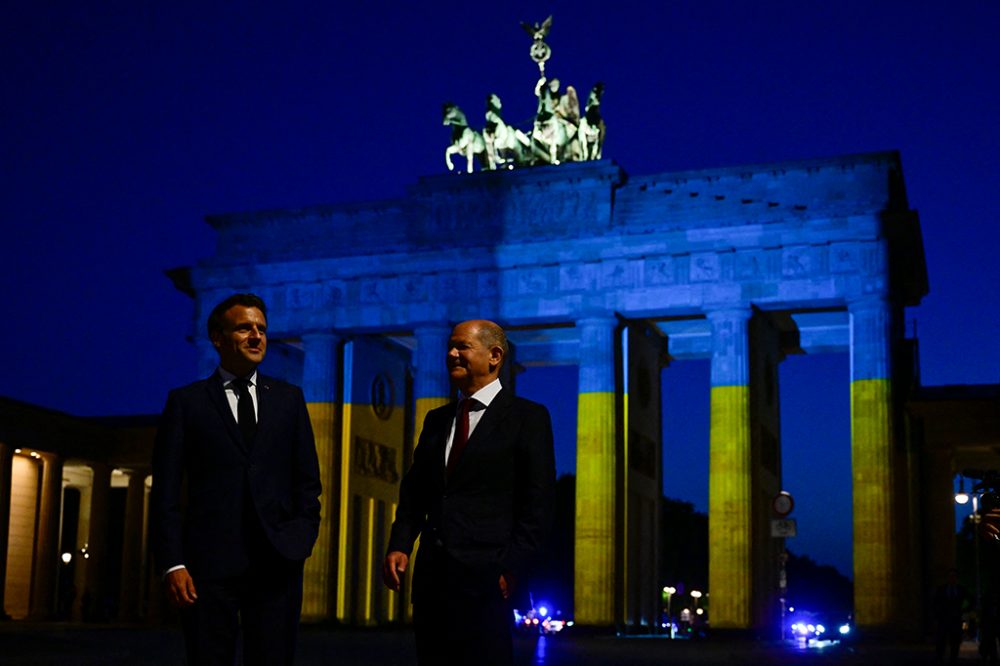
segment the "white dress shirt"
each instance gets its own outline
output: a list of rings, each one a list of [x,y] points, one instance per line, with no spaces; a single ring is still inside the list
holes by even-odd
[[[218,371],[223,382],[226,397],[232,412],[234,419],[238,422],[238,392],[236,387],[231,383],[238,377],[232,373],[219,366]],[[248,378],[249,384],[248,388],[254,408],[255,418],[259,419],[257,389],[257,372],[255,369]]]
[[[478,424],[487,408],[502,388],[501,384],[498,378],[477,391],[468,398],[475,400],[483,406],[481,408],[474,405],[469,414],[469,439]],[[444,457],[446,466],[455,436],[458,416],[460,410],[456,410],[456,415],[452,420],[452,424],[447,443]]]

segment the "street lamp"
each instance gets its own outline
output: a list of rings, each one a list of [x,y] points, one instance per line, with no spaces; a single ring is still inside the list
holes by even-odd
[[[966,493],[964,486],[964,475],[960,475],[960,487],[959,491],[955,495],[955,500],[957,504],[964,505],[969,502],[970,497],[968,493]]]
[[[976,589],[975,602],[977,613],[981,611],[981,588],[979,528],[979,497],[975,494],[971,494],[972,510],[971,514],[974,540],[974,558]],[[970,499],[970,495],[965,492],[964,483],[964,473],[960,477],[960,487],[959,492],[955,494],[955,502],[961,505],[968,503]]]
[[[665,586],[662,590],[664,597],[665,595],[666,601],[667,620],[669,627],[669,635],[672,640],[674,637],[674,624],[672,620],[671,605],[672,595],[677,591],[675,587],[671,586]]]
[[[702,591],[696,590],[691,590],[690,595],[694,601],[694,611],[695,617],[692,618],[693,621],[692,624],[696,623],[698,617],[702,615],[703,613],[702,609],[699,608],[699,600],[703,595]]]

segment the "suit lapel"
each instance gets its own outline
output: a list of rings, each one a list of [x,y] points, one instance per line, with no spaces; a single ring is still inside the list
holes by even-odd
[[[493,433],[501,422],[514,400],[511,392],[502,388],[487,408],[470,436],[465,449],[453,473],[457,474],[461,468],[467,464],[470,458],[474,460],[483,447],[487,445]]]
[[[447,408],[441,408],[441,417],[440,422],[432,425],[438,430],[433,440],[435,449],[431,452],[431,459],[439,461],[440,465],[440,480],[445,484],[447,480],[447,467],[445,455],[447,448],[451,427],[454,422],[457,411],[457,401],[454,400],[447,405]]]
[[[512,402],[512,395],[505,389],[501,389],[487,408],[469,439],[468,446],[473,446],[481,439],[485,439],[489,438],[493,431],[502,420],[504,415],[509,408]]]
[[[274,393],[272,389],[270,378],[262,376],[258,371],[256,392],[257,402],[257,432],[253,449],[258,451],[268,440],[269,425],[273,425],[276,406]]]
[[[220,375],[216,371],[208,380],[206,386],[211,401],[220,414],[222,419],[232,440],[239,448],[245,452],[246,448],[230,406],[225,394],[225,390]]]

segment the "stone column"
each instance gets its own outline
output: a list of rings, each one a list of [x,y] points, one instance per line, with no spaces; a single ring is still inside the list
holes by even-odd
[[[195,339],[194,343],[197,350],[197,365],[198,377],[203,378],[210,376],[218,366],[219,362],[218,352],[207,337],[207,332],[202,330],[195,331]]]
[[[32,578],[32,591],[29,614],[32,619],[48,619],[54,614],[56,603],[56,584],[58,576],[59,560],[58,550],[61,503],[63,460],[54,454],[41,454],[42,468],[41,490],[37,522],[37,537]]]
[[[617,440],[615,340],[618,323],[613,316],[582,318],[576,325],[579,332],[580,356],[578,398],[576,506],[575,518],[574,587],[574,604],[576,620],[579,624],[609,626],[615,624],[616,596],[616,521],[617,507],[616,488],[619,466],[626,462],[616,460]]]
[[[128,470],[128,477],[121,562],[119,606],[118,619],[124,621],[134,621],[141,616],[142,565],[145,507],[145,483],[146,470]]]
[[[303,374],[303,387],[315,439],[322,486],[321,505],[321,519],[318,537],[311,556],[305,563],[302,616],[306,620],[319,620],[329,618],[334,581],[331,575],[336,554],[334,541],[338,516],[339,488],[343,481],[336,474],[340,440],[337,424],[340,404],[336,400],[340,369],[339,337],[330,330],[302,335],[305,354]]]
[[[5,599],[6,573],[8,556],[10,513],[11,508],[12,474],[14,447],[0,442],[0,620],[10,619],[5,610]]]
[[[104,603],[107,557],[107,537],[111,468],[105,463],[89,463],[93,475],[87,498],[81,497],[81,514],[85,509],[83,500],[87,499],[86,516],[86,524],[81,516],[81,528],[86,525],[86,529],[81,529],[78,540],[81,546],[75,555],[77,562],[75,579],[77,590],[74,618],[83,620],[100,619]],[[81,552],[85,547],[86,553]]]
[[[68,546],[72,548],[72,555],[74,560],[72,585],[74,592],[71,610],[71,620],[76,621],[83,620],[83,609],[82,598],[87,580],[87,572],[89,559],[89,550],[91,503],[93,492],[94,471],[90,466],[81,467],[80,476],[85,475],[89,477],[84,485],[79,483],[72,486],[80,492],[80,499],[77,520],[76,543]],[[88,558],[83,557],[85,548],[88,554]]]
[[[871,628],[888,628],[895,618],[894,602],[899,591],[894,570],[898,555],[894,530],[898,519],[894,494],[894,469],[892,400],[891,389],[892,312],[886,300],[873,297],[849,304],[851,336],[851,414],[853,497],[855,618],[858,625]]]
[[[749,409],[750,415],[752,524],[751,531],[751,574],[753,582],[750,599],[751,609],[751,626],[768,636],[779,636],[781,616],[779,569],[778,565],[785,547],[785,540],[770,535],[771,520],[775,517],[771,502],[782,489],[781,446],[781,423],[779,365],[784,359],[780,330],[771,316],[763,312],[756,312],[749,321]]]
[[[414,437],[412,449],[416,446],[426,415],[432,410],[448,403],[454,394],[447,371],[446,358],[452,328],[435,323],[416,325],[414,332],[416,347],[413,353],[414,379],[413,386],[415,408],[414,419]],[[410,603],[412,576],[406,575],[406,584],[400,599],[395,592],[389,592],[387,604],[389,618],[394,619],[397,615],[396,608],[401,611],[402,619],[406,621],[411,619],[412,607]],[[388,507],[388,516],[390,525],[395,516],[396,504]],[[412,459],[405,459],[402,466],[404,474]],[[414,552],[420,547],[418,539]]]
[[[921,552],[926,553],[926,567],[921,591],[924,600],[922,606],[926,610],[924,623],[929,622],[932,592],[947,579],[947,571],[956,566],[954,476],[954,452],[952,448],[924,441],[925,447],[922,465],[923,473],[920,481],[924,492],[926,511],[926,521],[922,534]],[[966,484],[966,490],[972,485]]]
[[[751,314],[749,307],[708,312],[712,331],[709,496],[709,591],[711,595],[712,627],[719,629],[748,629],[752,620],[752,465],[750,423],[748,322]]]
[[[447,346],[451,331],[449,327],[433,326],[425,326],[415,329],[415,334],[417,345],[414,355],[414,365],[415,369],[414,388],[416,408],[415,419],[415,437],[419,437],[426,414],[433,409],[447,403],[454,392],[451,388],[446,365]]]

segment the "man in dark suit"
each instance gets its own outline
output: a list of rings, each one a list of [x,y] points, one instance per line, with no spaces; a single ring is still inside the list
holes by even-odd
[[[235,664],[242,638],[243,664],[290,664],[293,660],[301,605],[303,565],[316,539],[320,517],[320,480],[313,435],[303,395],[299,388],[259,374],[256,369],[266,354],[266,307],[260,298],[251,294],[234,294],[217,305],[208,318],[208,334],[219,355],[219,369],[209,378],[170,392],[157,434],[153,462],[152,512],[154,553],[163,573],[168,598],[180,611],[189,664]]]
[[[449,342],[447,365],[452,385],[461,392],[462,399],[427,413],[411,467],[402,480],[398,506],[383,567],[385,585],[397,591],[417,535],[422,535],[413,582],[413,607],[418,659],[422,666],[437,664],[510,664],[512,659],[511,628],[513,621],[509,599],[516,584],[547,535],[554,498],[555,476],[552,432],[548,411],[542,405],[517,397],[500,385],[499,372],[507,352],[506,336],[500,327],[489,321],[468,321],[455,326]]]

